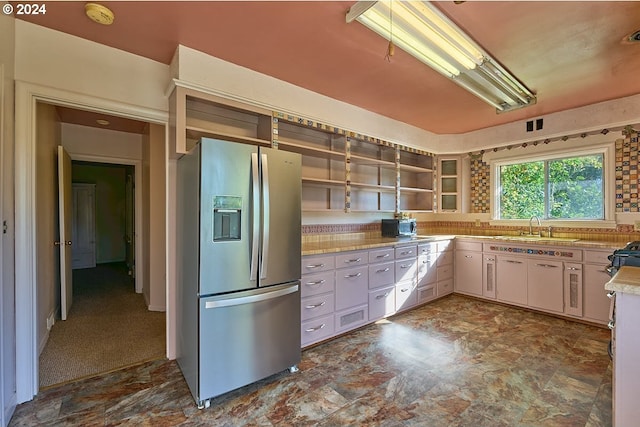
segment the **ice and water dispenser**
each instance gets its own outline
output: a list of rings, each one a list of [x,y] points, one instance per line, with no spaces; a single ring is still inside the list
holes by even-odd
[[[242,205],[242,198],[235,196],[215,196],[213,206],[213,238],[214,242],[219,241],[241,240],[241,227]]]

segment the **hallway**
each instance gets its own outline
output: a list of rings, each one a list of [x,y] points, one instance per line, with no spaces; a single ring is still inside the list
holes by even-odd
[[[145,304],[143,294],[135,294],[133,281],[127,272],[125,263],[98,264],[95,268],[79,269],[73,270],[74,295],[68,321],[57,320],[51,329],[49,339],[40,356],[39,384],[41,389],[54,385],[118,369],[145,361],[165,357],[165,313],[148,311]]]

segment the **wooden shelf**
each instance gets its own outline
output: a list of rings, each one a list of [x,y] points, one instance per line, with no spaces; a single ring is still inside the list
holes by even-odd
[[[322,179],[306,177],[302,177],[302,183],[306,185],[312,185],[324,187],[330,186],[343,187],[346,185],[345,181],[335,180]]]
[[[433,173],[433,169],[430,169],[401,163],[400,166],[401,171],[406,171],[420,173]]]
[[[351,182],[351,186],[356,188],[360,190],[364,190],[382,192],[395,192],[396,190],[395,186],[380,185],[374,184],[359,183],[355,182]]]
[[[396,169],[396,163],[389,161],[377,159],[351,154],[351,162],[359,165],[372,166],[376,166],[385,167],[391,169]]]
[[[345,153],[326,149],[316,148],[311,147],[300,144],[287,141],[282,139],[277,142],[279,146],[287,151],[295,152],[303,155],[320,158],[329,159],[339,159],[344,161],[345,157]]]
[[[402,192],[409,193],[433,193],[433,190],[431,189],[418,188],[408,187],[400,187],[400,191]]]
[[[209,129],[192,126],[186,126],[186,135],[188,139],[193,139],[198,140],[202,137],[219,139],[236,142],[253,144],[254,145],[271,145],[271,141],[245,136],[234,134],[230,134]]]

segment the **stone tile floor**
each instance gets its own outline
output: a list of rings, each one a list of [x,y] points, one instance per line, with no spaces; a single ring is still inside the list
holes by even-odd
[[[9,426],[61,425],[68,426],[138,425],[161,426],[470,426],[611,426],[611,364],[607,354],[608,330],[555,318],[519,309],[453,295],[406,313],[361,329],[303,352],[299,373],[285,372],[213,399],[210,408],[198,411],[175,361],[160,360],[41,391],[33,401],[19,405]]]

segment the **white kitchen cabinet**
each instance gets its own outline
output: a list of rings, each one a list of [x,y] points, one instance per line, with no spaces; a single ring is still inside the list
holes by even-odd
[[[427,302],[434,299],[438,296],[437,289],[437,283],[432,283],[422,286],[418,286],[417,291],[417,303],[420,304]]]
[[[396,283],[408,281],[415,283],[417,283],[417,277],[418,263],[417,258],[413,257],[395,261],[395,279]]]
[[[373,289],[385,286],[393,285],[395,281],[395,261],[385,262],[386,263],[373,264],[369,265],[369,288]]]
[[[335,256],[321,255],[315,256],[305,256],[302,260],[301,297],[301,345],[304,347],[320,341],[329,337],[335,333],[334,324],[335,292]]]
[[[496,278],[497,300],[520,305],[527,305],[527,263],[524,257],[496,255]]]
[[[368,264],[369,255],[367,251],[354,251],[352,252],[340,253],[335,256],[335,268],[339,269],[349,267]]]
[[[335,332],[334,321],[334,314],[329,315],[302,322],[301,325],[301,345],[304,347],[318,342],[333,336]]]
[[[409,246],[404,246],[396,247],[395,250],[395,259],[413,258],[417,256],[417,245],[407,245]]]
[[[394,314],[396,310],[395,299],[395,285],[390,286],[370,291],[369,292],[369,301],[368,305],[369,311],[369,321],[374,321]]]
[[[564,313],[573,316],[582,317],[583,313],[583,265],[574,263],[564,263]]]
[[[439,297],[450,294],[455,291],[454,290],[454,282],[453,278],[449,278],[449,279],[442,280],[437,282],[437,293],[438,297]]]
[[[395,249],[392,247],[387,247],[385,248],[377,249],[369,251],[369,257],[368,255],[369,264],[379,263],[382,262],[393,261],[395,257]]]
[[[483,268],[482,257],[482,252],[478,252],[465,250],[460,250],[456,249],[455,258],[455,292],[480,296],[483,294],[483,277],[482,272]]]
[[[307,274],[302,276],[301,285],[301,297],[303,298],[309,296],[321,294],[329,292],[333,293],[335,285],[335,272],[332,270],[313,274]]]
[[[528,305],[540,309],[561,313],[563,312],[563,297],[564,293],[563,278],[563,263],[557,261],[530,259],[527,262],[527,297]]]
[[[416,305],[418,301],[417,287],[417,283],[414,281],[407,281],[399,283],[395,286],[395,305],[396,311],[402,311],[412,307]]]
[[[435,283],[437,280],[437,269],[436,265],[437,257],[437,253],[431,253],[433,254],[421,255],[418,258],[418,269],[417,273],[418,277],[418,286],[424,286]]]
[[[368,265],[336,270],[335,307],[337,311],[363,304],[368,303]]]
[[[604,251],[599,251],[589,250],[585,252],[583,271],[583,319],[586,320],[606,325],[609,320],[609,311],[610,301],[604,286],[611,278],[606,269],[610,262],[607,257],[612,253],[612,250]]]
[[[335,257],[332,255],[314,255],[310,256],[306,256],[302,258],[301,269],[302,275],[324,271],[331,271],[335,269]]]
[[[482,282],[483,289],[482,292],[483,297],[494,299],[496,298],[496,256],[492,254],[483,254]]]
[[[301,320],[303,321],[334,313],[334,293],[330,293],[301,298]]]

